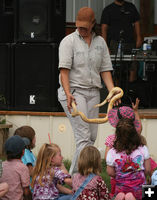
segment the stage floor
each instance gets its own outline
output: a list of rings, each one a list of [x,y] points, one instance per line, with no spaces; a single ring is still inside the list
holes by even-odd
[[[40,112],[24,111],[0,111],[0,115],[24,115],[28,116],[26,115],[35,116],[53,116],[62,117],[66,117],[66,114],[63,112]],[[142,119],[146,118],[147,119],[157,119],[157,108],[153,109],[139,109],[140,118]],[[106,116],[106,112],[101,112],[99,115],[99,117],[104,117]]]
[[[139,113],[141,118],[147,118],[154,119],[152,118],[157,119],[157,109],[139,109]]]

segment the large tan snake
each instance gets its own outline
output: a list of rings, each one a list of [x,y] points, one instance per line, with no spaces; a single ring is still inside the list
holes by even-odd
[[[105,118],[98,118],[92,119],[88,119],[83,112],[77,110],[77,109],[76,105],[74,101],[72,103],[73,112],[71,113],[73,117],[77,116],[81,115],[80,116],[82,119],[83,120],[88,123],[95,123],[99,124],[104,123],[108,121],[108,113],[110,109],[112,109],[113,106],[115,102],[123,96],[123,90],[119,87],[114,87],[109,93],[105,100],[102,103],[98,104],[97,104],[93,107],[98,107],[102,106],[108,102],[109,99],[110,101],[108,105],[107,114]]]

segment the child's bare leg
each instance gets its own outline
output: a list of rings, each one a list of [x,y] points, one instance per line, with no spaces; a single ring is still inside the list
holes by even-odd
[[[128,192],[125,196],[125,200],[136,200],[136,199],[132,193],[130,192],[129,194]]]
[[[118,193],[115,199],[116,200],[125,200],[125,194],[121,192],[119,193]]]

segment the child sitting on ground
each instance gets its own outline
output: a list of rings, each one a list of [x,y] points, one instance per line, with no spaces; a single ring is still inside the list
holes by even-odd
[[[120,115],[124,118],[134,119],[134,124],[136,129],[139,134],[141,134],[142,128],[142,126],[138,111],[139,102],[140,102],[138,98],[137,98],[135,103],[136,104],[132,103],[132,108],[131,108],[127,106],[123,106],[119,108],[119,111]],[[118,108],[114,108],[110,110],[108,116],[109,123],[110,123],[115,129],[117,124],[120,119],[119,119],[117,111],[118,111]],[[115,134],[112,134],[107,137],[106,138],[105,143],[106,147],[105,152],[105,161],[107,156],[108,151],[112,148],[115,140]],[[111,191],[110,196],[113,197],[115,193],[115,180],[112,176],[111,179]]]
[[[61,169],[63,164],[62,163],[63,158],[61,154],[61,151],[58,145],[54,144],[46,144],[46,143],[42,145],[38,154],[36,164],[33,173],[32,180],[33,196],[33,200],[46,199],[56,199],[60,200],[65,199],[69,200],[70,199],[68,194],[72,194],[72,190],[61,185],[65,183],[71,186],[72,183],[70,175],[66,173]],[[61,192],[62,194],[59,193]]]
[[[134,123],[135,128],[138,133],[141,134],[142,130],[142,125],[138,111],[138,108],[140,100],[137,97],[136,100],[135,105],[133,102],[132,104],[132,108],[128,106],[122,106],[118,108],[114,108],[109,111],[108,116],[109,123],[110,123],[115,129],[118,122],[119,122],[120,118],[125,118],[132,119]],[[105,161],[108,152],[113,146],[115,139],[115,134],[113,134],[106,137],[105,143],[106,147],[105,154]],[[114,196],[115,190],[115,181],[113,177],[111,177],[111,197]],[[157,165],[150,157],[151,166],[151,170],[152,172],[154,168],[157,167]],[[143,141],[145,144],[146,146],[146,141],[144,137],[142,136]]]
[[[113,145],[113,148],[108,151],[106,160],[107,166],[107,172],[109,176],[114,177],[116,182],[115,189],[115,195],[117,195],[116,200],[127,199],[131,200],[135,199],[142,200],[142,185],[146,184],[146,175],[150,175],[151,169],[150,164],[149,153],[147,147],[143,143],[143,139],[141,139],[141,135],[137,133],[134,120],[126,118],[120,118],[116,127],[116,138]]]
[[[109,123],[110,123],[115,129],[117,124],[120,119],[119,117],[127,118],[129,119],[133,119],[134,121],[134,125],[138,133],[141,134],[142,128],[142,126],[140,118],[138,111],[139,102],[140,102],[138,98],[137,97],[135,105],[133,102],[132,104],[132,108],[131,108],[128,106],[122,106],[118,108],[114,108],[109,111],[108,116]],[[106,159],[107,153],[113,146],[113,144],[115,140],[115,134],[112,134],[107,137],[105,141],[106,148],[105,153],[105,161]],[[119,113],[120,115],[120,116],[118,115]],[[117,112],[118,111],[120,112]]]
[[[3,164],[3,173],[1,179],[0,177],[0,182],[6,182],[9,186],[9,191],[2,197],[1,198],[2,200],[4,199],[15,200],[13,199],[19,200],[23,200],[23,199],[27,200],[31,200],[32,198],[31,192],[29,188],[30,183],[30,179],[29,172],[28,168],[22,163],[21,158],[23,156],[25,147],[25,144],[23,140],[20,136],[16,135],[17,136],[13,136],[8,139],[7,140],[5,144],[5,149],[7,157],[7,161],[4,161]],[[24,199],[23,197],[24,195]]]
[[[22,162],[29,168],[30,176],[32,176],[33,169],[35,165],[36,161],[36,158],[33,153],[32,150],[35,146],[36,140],[35,132],[33,128],[29,126],[22,126],[18,128],[15,131],[14,135],[18,135],[22,137],[25,142],[26,146],[25,144],[25,152],[22,158]]]
[[[110,200],[109,192],[104,181],[100,175],[101,171],[101,158],[100,153],[96,147],[92,146],[87,146],[81,151],[78,162],[78,171],[79,173],[74,174],[72,178],[72,182],[73,190],[75,193],[73,197],[74,199],[81,200],[85,200],[89,199],[100,200],[100,199],[105,200]],[[85,185],[83,190],[79,192],[78,193],[80,187],[84,182],[85,180],[88,181],[87,185]],[[92,175],[91,179],[88,178]],[[78,198],[75,197],[79,196],[78,197]]]

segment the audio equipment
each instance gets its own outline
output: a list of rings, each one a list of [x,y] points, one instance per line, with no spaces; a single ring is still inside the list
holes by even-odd
[[[15,42],[60,42],[60,41],[65,35],[65,26],[66,0],[15,0]]]
[[[11,75],[10,60],[11,53],[10,49],[10,45],[8,44],[0,44],[0,110],[8,110],[10,108],[11,102]]]
[[[27,43],[23,44],[15,44],[12,46],[13,56],[13,62],[14,78],[13,86],[14,90],[13,93],[13,110],[38,111],[58,111],[60,105],[57,99],[57,88],[59,87],[58,82],[58,46],[54,43],[34,43],[32,44]]]
[[[13,4],[13,0],[1,0],[0,3],[0,23],[1,27],[0,32],[0,43],[10,43],[14,41],[14,21]]]
[[[111,60],[114,61],[116,58],[116,61],[145,61],[143,62],[152,61],[157,61],[157,57],[156,54],[155,56],[153,52],[151,53],[147,51],[144,52],[143,50],[143,53],[141,53],[136,55],[132,54],[124,55],[122,57],[118,56],[111,54],[113,55],[109,55],[111,56]]]

